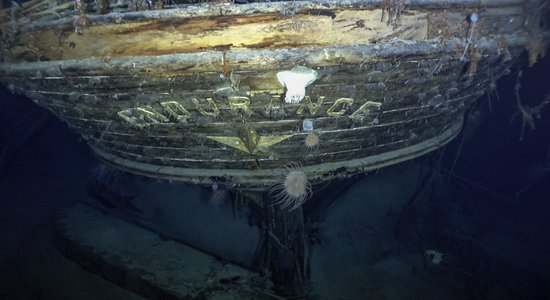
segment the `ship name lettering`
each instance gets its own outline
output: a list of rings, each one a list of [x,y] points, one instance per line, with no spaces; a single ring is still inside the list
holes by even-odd
[[[195,98],[191,100],[194,104],[197,111],[204,116],[214,117],[214,118],[218,116],[220,112],[219,109],[213,99],[209,97],[210,98],[206,98],[207,103],[211,111],[206,111],[200,103],[198,99]]]
[[[305,109],[307,108],[308,109],[311,116],[315,116],[325,99],[325,96],[319,96],[316,103],[313,103],[310,98],[310,96],[305,96],[301,103],[296,112],[297,115],[301,115],[303,114]]]
[[[338,98],[333,104],[326,112],[328,116],[335,117],[341,116],[346,113],[346,112],[350,106],[354,104],[354,99],[350,98]]]
[[[234,111],[238,111],[241,110],[251,115],[251,111],[249,109],[250,102],[250,98],[249,97],[241,96],[232,96],[228,97],[229,107]]]
[[[195,98],[191,99],[192,105],[185,106],[183,103],[176,101],[170,101],[160,102],[161,109],[157,110],[149,105],[125,109],[118,112],[117,115],[125,121],[136,127],[143,128],[149,125],[164,123],[188,123],[193,117],[189,110],[191,108],[203,116],[214,118],[220,116],[220,110],[213,98],[207,98],[199,99]],[[351,108],[355,101],[354,99],[345,97],[337,99],[331,104],[325,102],[326,96],[320,96],[313,102],[310,96],[305,96],[294,113],[298,116],[308,115],[311,116],[323,115],[321,108],[324,103],[331,106],[325,111],[326,116],[333,117],[339,117],[348,114],[349,118],[355,121],[363,122],[367,116],[379,113],[382,103],[371,101],[367,101],[354,111]],[[286,116],[285,105],[283,101],[282,95],[278,94],[271,95],[269,104],[265,108],[264,113],[272,119],[278,119]],[[244,96],[229,96],[227,99],[229,107],[232,111],[241,111],[250,115],[254,112],[250,108],[251,98]]]

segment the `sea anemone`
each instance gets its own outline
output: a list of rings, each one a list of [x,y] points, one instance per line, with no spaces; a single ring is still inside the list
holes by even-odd
[[[320,141],[318,135],[312,132],[311,132],[307,134],[304,140],[304,144],[307,151],[315,151],[319,147]]]
[[[286,166],[283,173],[272,186],[269,193],[272,199],[271,205],[277,205],[282,209],[289,208],[289,210],[295,209],[302,205],[305,201],[311,197],[312,193],[312,189],[306,175],[302,169],[302,166],[298,163],[294,162]]]

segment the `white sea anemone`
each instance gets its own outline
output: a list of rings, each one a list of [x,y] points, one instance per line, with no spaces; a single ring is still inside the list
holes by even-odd
[[[307,134],[304,140],[304,145],[307,151],[313,151],[317,150],[320,144],[320,140],[318,135],[312,132],[311,132]]]
[[[272,199],[271,205],[276,205],[283,209],[288,208],[292,210],[297,208],[312,196],[312,189],[306,175],[302,169],[302,166],[298,163],[291,163],[285,167],[283,173],[272,186],[269,193]]]

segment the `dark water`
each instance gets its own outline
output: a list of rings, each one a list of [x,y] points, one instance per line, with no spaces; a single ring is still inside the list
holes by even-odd
[[[468,114],[465,130],[451,143],[442,149],[417,160],[364,176],[336,198],[315,197],[305,207],[312,227],[311,262],[312,298],[323,299],[550,299],[550,152],[550,104],[540,110],[540,118],[535,118],[535,130],[527,124],[522,135],[522,120],[516,103],[515,88],[520,67],[516,66],[509,75],[499,80],[497,89],[500,99],[483,97]],[[47,245],[48,226],[59,210],[87,197],[92,170],[99,164],[85,143],[65,125],[26,98],[10,94],[2,87],[0,118],[0,273],[0,299],[133,299],[138,297],[112,285],[97,282],[99,277],[81,275],[76,265],[68,269],[55,266],[61,261]],[[535,108],[550,92],[550,57],[529,68],[522,64],[520,97],[524,105]],[[438,262],[428,253],[442,253],[442,261]],[[212,227],[225,226],[219,217]]]

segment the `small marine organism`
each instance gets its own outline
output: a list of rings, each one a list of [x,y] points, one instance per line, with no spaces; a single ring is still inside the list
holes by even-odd
[[[515,117],[520,116],[522,121],[521,130],[519,141],[523,141],[524,134],[526,125],[530,125],[531,130],[535,130],[535,119],[541,118],[541,110],[550,103],[550,92],[546,96],[537,106],[533,107],[528,106],[523,103],[520,97],[520,87],[521,89],[520,79],[522,75],[522,71],[520,70],[517,75],[515,90],[516,102],[518,111],[513,115],[510,121],[510,125],[514,121]]]
[[[473,33],[479,17],[477,13],[472,13],[469,18],[470,24],[467,37],[467,42],[462,56],[461,56],[460,60],[463,61],[465,60],[465,56],[472,39]]]
[[[320,140],[317,134],[313,132],[311,132],[307,134],[304,140],[304,144],[307,151],[316,151],[320,144]]]
[[[443,263],[443,253],[440,252],[432,249],[431,249],[424,251],[424,255],[427,261],[432,264],[437,265],[439,265],[442,261]]]
[[[540,33],[531,33],[528,38],[528,41],[524,48],[528,51],[528,65],[531,67],[537,62],[539,58],[543,58],[546,54],[549,42],[547,38],[545,41],[544,34]]]
[[[303,131],[308,133],[305,138],[304,141],[304,145],[307,151],[314,151],[318,148],[320,144],[320,140],[318,135],[314,132],[313,131],[314,127],[313,120],[309,119],[305,119],[302,124],[303,130]]]
[[[302,167],[299,163],[293,162],[286,166],[283,173],[272,186],[269,193],[272,199],[271,205],[277,205],[282,209],[289,208],[290,211],[299,207],[312,196],[312,188]]]

